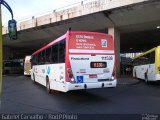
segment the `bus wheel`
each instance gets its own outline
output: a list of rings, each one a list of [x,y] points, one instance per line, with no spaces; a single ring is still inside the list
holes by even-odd
[[[136,71],[135,73],[135,78],[137,78]]]
[[[145,74],[145,83],[148,84],[149,84],[148,78],[146,72]]]
[[[51,93],[50,86],[49,79],[50,78],[46,77],[46,88],[48,93]]]
[[[33,73],[33,82],[36,83],[35,79],[35,75]]]

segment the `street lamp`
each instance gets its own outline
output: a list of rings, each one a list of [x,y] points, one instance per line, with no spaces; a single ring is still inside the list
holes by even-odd
[[[10,40],[16,40],[17,38],[17,31],[16,22],[13,18],[13,14],[12,10],[8,4],[3,0],[0,0],[0,101],[1,103],[2,91],[2,70],[3,60],[2,56],[3,58],[2,50],[3,52],[2,39],[2,18],[1,9],[1,5],[3,5],[8,9],[11,14],[12,19],[8,21],[8,27]]]
[[[10,40],[16,40],[17,38],[17,31],[16,22],[13,18],[13,14],[12,10],[8,4],[3,0],[0,0],[0,3],[6,7],[9,11],[11,14],[12,19],[8,21],[8,27]]]

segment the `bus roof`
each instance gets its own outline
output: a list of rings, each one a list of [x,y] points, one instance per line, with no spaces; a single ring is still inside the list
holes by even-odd
[[[63,39],[66,37],[66,34],[63,35],[55,40],[54,40],[41,48],[36,51],[32,54],[32,56],[42,51],[50,46]]]
[[[92,32],[80,31],[67,31],[65,34],[58,38],[49,43],[36,51],[32,54],[32,56],[44,50],[54,44],[67,37],[67,33],[69,32],[71,34],[82,33],[89,34],[102,35],[108,35],[108,34],[96,32]],[[109,35],[109,36],[113,37],[110,35]]]
[[[149,53],[155,51],[156,47],[155,47],[151,49],[135,57],[132,59],[136,59],[140,57]]]
[[[71,34],[75,34],[79,33],[88,34],[101,35],[109,35],[109,34],[96,32],[92,32],[80,31],[70,31]],[[111,36],[112,35],[110,35],[110,36]]]

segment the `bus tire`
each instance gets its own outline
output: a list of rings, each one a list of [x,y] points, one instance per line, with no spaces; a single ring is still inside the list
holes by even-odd
[[[47,93],[51,93],[50,85],[48,75],[46,78],[46,87]]]
[[[36,83],[35,79],[35,75],[33,73],[33,82]]]
[[[136,71],[135,73],[135,78],[137,78]]]
[[[145,73],[144,77],[145,75],[145,83],[148,84],[149,84],[148,77],[146,73]]]

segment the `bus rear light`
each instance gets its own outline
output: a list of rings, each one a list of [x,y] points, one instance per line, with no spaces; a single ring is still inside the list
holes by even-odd
[[[112,80],[116,79],[112,76],[111,79]]]
[[[73,76],[73,74],[71,68],[69,68],[67,69],[69,78],[72,78]]]
[[[69,67],[68,72],[68,73],[72,73],[72,71]]]
[[[69,78],[72,78],[73,76],[73,74],[69,74]]]
[[[115,68],[112,73],[112,76],[115,77],[116,77],[116,73]]]
[[[70,81],[71,83],[75,83],[75,82],[74,78],[71,78]]]
[[[67,69],[68,73],[68,77],[70,82],[72,83],[76,83],[76,82],[73,75],[72,70],[73,69],[69,68]]]

